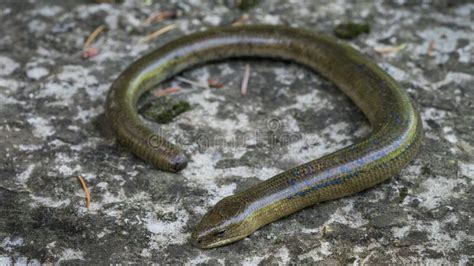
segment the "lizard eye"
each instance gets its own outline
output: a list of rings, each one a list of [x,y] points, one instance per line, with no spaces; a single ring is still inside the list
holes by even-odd
[[[225,234],[225,230],[219,230],[221,231],[217,231],[215,234],[215,236],[219,237],[223,237]]]

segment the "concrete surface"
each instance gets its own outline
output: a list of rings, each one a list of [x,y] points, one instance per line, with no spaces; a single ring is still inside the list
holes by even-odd
[[[420,108],[425,128],[425,138],[419,156],[396,177],[372,189],[354,196],[311,207],[263,228],[248,238],[230,246],[204,251],[191,246],[189,238],[193,228],[205,212],[221,198],[253,185],[291,167],[343,147],[360,139],[369,131],[367,121],[352,103],[328,81],[298,65],[266,61],[235,61],[208,65],[182,74],[185,78],[200,82],[211,78],[225,85],[222,89],[189,87],[174,79],[160,88],[179,85],[183,88],[174,97],[188,101],[193,109],[176,118],[173,123],[156,127],[187,148],[192,157],[189,167],[179,174],[165,173],[136,158],[117,144],[104,129],[101,117],[106,93],[112,81],[134,59],[178,36],[219,25],[228,25],[244,14],[227,1],[169,1],[165,4],[128,0],[120,4],[95,4],[90,1],[18,1],[2,0],[0,4],[0,188],[0,263],[91,263],[148,262],[204,264],[240,263],[245,264],[275,264],[323,262],[344,264],[413,263],[447,263],[472,264],[474,260],[474,159],[473,4],[468,1],[298,1],[263,1],[248,11],[249,23],[284,24],[318,30],[330,34],[338,23],[350,21],[370,23],[371,32],[349,42],[379,64],[406,88]],[[92,45],[101,51],[94,58],[82,59],[81,52],[85,38],[101,24],[107,28]],[[179,9],[178,17],[145,27],[141,24],[152,12]],[[178,27],[150,43],[139,42],[147,34],[173,22]],[[248,93],[244,98],[239,92],[246,62],[252,67]],[[77,175],[83,175],[92,193],[91,209],[87,209]]]

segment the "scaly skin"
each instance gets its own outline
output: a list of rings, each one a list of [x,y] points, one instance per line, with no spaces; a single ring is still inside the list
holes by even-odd
[[[106,113],[120,142],[141,158],[164,170],[176,172],[187,166],[187,158],[183,151],[160,136],[156,135],[139,120],[135,106],[140,95],[154,85],[190,67],[211,61],[237,57],[262,57],[294,61],[310,68],[331,80],[359,107],[368,118],[373,129],[371,134],[362,141],[279,174],[244,191],[221,200],[205,216],[197,226],[192,236],[192,242],[200,248],[211,248],[227,244],[244,238],[262,226],[316,203],[343,197],[369,188],[397,174],[415,155],[421,142],[422,128],[419,115],[405,91],[386,73],[354,49],[328,37],[304,30],[278,26],[243,26],[227,28],[218,28],[182,37],[167,44],[135,62],[122,73],[112,86],[107,100]]]

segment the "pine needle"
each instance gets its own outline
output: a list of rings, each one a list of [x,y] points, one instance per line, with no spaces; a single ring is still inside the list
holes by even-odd
[[[248,16],[250,15],[244,14],[231,24],[231,26],[238,26],[242,25],[251,18]]]
[[[212,88],[223,88],[224,86],[224,84],[218,82],[212,79],[208,79],[207,82],[208,82],[208,86]]]
[[[435,42],[433,41],[432,40],[429,44],[427,51],[427,54],[430,58],[433,54],[434,49],[435,51]]]
[[[242,81],[241,88],[241,94],[245,96],[246,95],[247,95],[248,86],[250,75],[250,65],[248,64],[245,65],[245,70],[244,77]]]
[[[209,88],[208,84],[203,84],[203,83],[191,80],[178,76],[176,79],[184,83],[188,84],[192,86],[208,89]]]
[[[154,13],[147,18],[143,23],[143,25],[147,26],[153,24],[153,23],[157,23],[170,18],[175,18],[177,14],[176,15],[176,11],[160,11],[162,12]]]
[[[156,31],[151,33],[143,38],[141,41],[142,42],[148,42],[155,39],[161,35],[176,28],[178,26],[175,24],[170,24]]]
[[[86,207],[89,208],[90,208],[90,206],[91,198],[89,189],[83,177],[79,175],[80,176],[77,176],[85,193],[86,201]]]
[[[83,49],[87,49],[94,41],[99,35],[99,34],[105,30],[105,26],[103,25],[102,25],[98,27],[89,35],[84,44]]]
[[[179,87],[170,87],[168,88],[154,92],[153,95],[157,96],[155,97],[160,97],[169,95],[177,93],[180,89]]]
[[[383,55],[387,55],[394,54],[398,53],[399,51],[404,49],[406,47],[406,43],[401,44],[396,46],[388,46],[374,47],[374,50],[379,53]]]

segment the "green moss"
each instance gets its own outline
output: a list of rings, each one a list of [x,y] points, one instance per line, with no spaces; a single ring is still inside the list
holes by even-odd
[[[148,103],[141,110],[142,114],[147,118],[160,124],[166,124],[172,122],[174,118],[187,111],[191,109],[191,107],[189,103],[185,101],[178,101],[172,100],[167,97],[161,97],[156,100]]]
[[[408,195],[408,191],[407,187],[401,187],[399,191],[399,202],[402,203],[407,196]]]
[[[362,23],[342,23],[344,24],[340,24],[334,28],[334,33],[338,38],[347,39],[353,39],[362,34],[366,33],[366,34],[370,32],[370,27],[368,24]]]
[[[239,0],[238,2],[237,0],[237,5],[240,10],[245,11],[246,11],[254,7],[258,4],[260,0]]]

